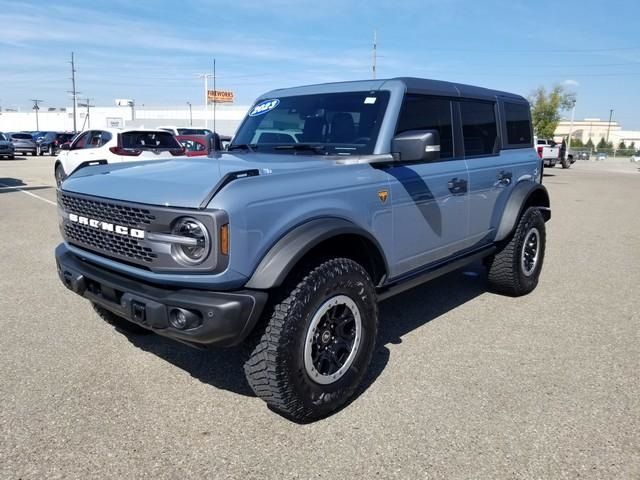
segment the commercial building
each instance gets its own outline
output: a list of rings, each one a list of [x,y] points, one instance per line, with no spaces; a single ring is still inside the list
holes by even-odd
[[[562,120],[557,127],[554,133],[554,140],[559,142],[568,137],[570,130],[572,139],[580,139],[585,145],[590,138],[592,142],[596,146],[602,139],[609,140],[616,148],[622,142],[629,146],[634,141],[636,146],[640,147],[640,131],[623,130],[620,124],[616,121],[602,120],[598,118],[586,118],[582,120],[574,120],[572,126],[570,120]]]
[[[164,107],[126,106],[77,108],[76,127],[79,131],[94,128],[121,127],[156,128],[160,126],[185,126],[204,127],[206,115],[208,128],[213,129],[214,121],[213,107],[209,105],[209,109],[205,116],[204,107],[195,105],[191,107],[187,104],[179,107]],[[33,110],[23,111],[9,111],[5,110],[0,112],[0,131],[4,132],[27,131],[73,131],[73,107],[64,107],[39,111],[36,119],[36,114]],[[221,135],[233,135],[250,106],[222,105],[216,105],[215,118],[215,128]]]

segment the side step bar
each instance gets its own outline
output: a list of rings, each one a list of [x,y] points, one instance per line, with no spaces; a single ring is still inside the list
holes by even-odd
[[[495,252],[496,248],[494,245],[481,250],[472,252],[466,255],[449,260],[426,268],[402,279],[394,281],[389,284],[379,288],[377,297],[379,301],[384,300],[413,288],[440,276],[451,272],[490,255]]]

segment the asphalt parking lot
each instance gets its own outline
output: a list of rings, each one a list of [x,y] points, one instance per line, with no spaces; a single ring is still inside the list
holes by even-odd
[[[381,304],[381,336],[367,382],[356,400],[331,418],[301,426],[276,415],[252,394],[242,375],[240,349],[200,352],[158,337],[126,336],[100,320],[85,301],[64,289],[57,279],[52,251],[59,241],[51,157],[21,157],[0,162],[0,240],[2,247],[0,286],[0,479],[81,478],[372,478],[640,478],[640,173],[634,164],[619,162],[578,162],[571,170],[548,169],[544,180],[551,194],[553,217],[548,226],[547,253],[539,288],[527,297],[512,299],[488,293],[480,269],[461,270]]]

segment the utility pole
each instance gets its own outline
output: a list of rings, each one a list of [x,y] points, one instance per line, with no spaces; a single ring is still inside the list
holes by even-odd
[[[607,145],[609,141],[609,136],[611,125],[612,115],[614,110],[612,109],[611,108],[610,113],[608,125],[606,139]]]
[[[91,98],[86,98],[86,103],[81,103],[77,105],[81,107],[86,107],[87,110],[85,120],[83,124],[82,130],[84,130],[84,126],[86,122],[87,129],[90,129],[90,107],[94,107],[96,105],[91,105],[90,102]]]
[[[36,118],[36,131],[39,131],[39,121],[38,112],[40,107],[38,106],[39,102],[43,102],[43,100],[37,99],[31,99],[32,102],[34,102],[34,104],[32,108],[35,112]]]
[[[377,71],[376,73],[377,65],[377,30],[374,30],[373,49],[372,55],[373,55],[372,69],[373,79],[376,79]]]
[[[76,92],[75,74],[76,72],[74,58],[74,52],[71,52],[71,72],[72,90],[67,93],[72,93],[73,103],[73,129],[74,133],[77,132],[77,112],[76,114],[77,106],[77,96],[80,92]]]
[[[193,125],[192,120],[193,120],[192,113],[192,106],[191,102],[188,101],[186,102],[189,108],[189,116],[190,126],[192,126]]]

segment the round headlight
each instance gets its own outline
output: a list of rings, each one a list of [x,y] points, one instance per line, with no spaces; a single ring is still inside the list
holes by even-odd
[[[207,257],[211,249],[211,243],[209,234],[203,223],[191,217],[182,217],[175,222],[171,234],[193,240],[188,243],[174,243],[172,246],[172,255],[175,260],[183,265],[190,266],[201,264]]]

